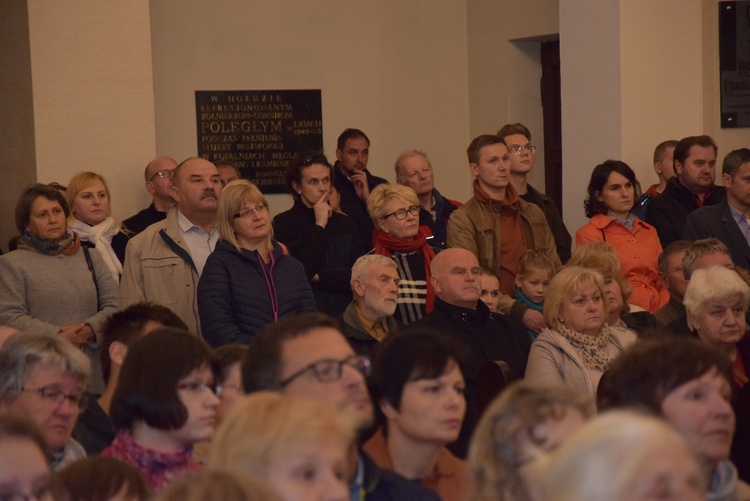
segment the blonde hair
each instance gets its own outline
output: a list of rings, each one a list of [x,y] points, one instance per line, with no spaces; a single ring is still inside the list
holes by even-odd
[[[253,203],[262,204],[268,211],[268,202],[256,185],[247,180],[241,179],[228,183],[223,189],[219,198],[219,202],[217,216],[217,223],[220,240],[221,239],[229,243],[239,250],[240,246],[235,234],[233,226],[234,215],[238,213],[246,203]],[[267,248],[272,249],[273,228],[269,226],[269,233],[267,239]]]
[[[615,250],[608,242],[588,242],[575,248],[567,264],[570,266],[579,266],[596,270],[605,278],[609,278],[616,281],[621,289],[622,301],[623,306],[620,314],[627,314],[630,310],[627,301],[632,292],[632,285],[626,280],[621,271],[620,260]]]
[[[546,323],[551,327],[556,327],[560,322],[558,318],[562,309],[563,302],[567,300],[582,284],[594,284],[599,290],[602,297],[605,319],[609,313],[609,302],[606,298],[606,291],[604,287],[602,274],[595,269],[569,265],[564,268],[551,280],[546,293],[543,309],[543,313]]]
[[[549,271],[550,278],[554,276],[555,272],[555,267],[554,265],[547,255],[541,252],[531,249],[526,252],[521,258],[518,265],[517,276],[525,279],[533,270]]]
[[[183,478],[171,484],[156,497],[154,501],[211,501],[215,500],[228,501],[282,501],[281,497],[266,484],[258,479],[254,479],[226,471],[207,469]]]
[[[741,299],[744,311],[750,304],[750,288],[740,276],[734,271],[718,265],[707,268],[695,270],[688,284],[683,301],[688,317],[688,323],[692,327],[693,322],[691,319],[702,316],[706,311],[711,300],[726,300],[738,295]]]
[[[389,184],[385,183],[374,188],[367,200],[367,211],[374,223],[385,216],[385,212],[384,208],[387,202],[393,199],[400,199],[405,201],[412,205],[419,206],[419,201],[417,196],[413,189],[407,186],[394,183]]]
[[[107,195],[109,201],[106,213],[106,217],[112,217],[112,199],[110,190],[106,181],[102,175],[88,171],[81,171],[73,176],[68,183],[65,193],[65,198],[70,208],[69,223],[71,225],[76,218],[73,212],[73,203],[80,192],[89,187],[98,181],[101,182]],[[115,221],[118,229],[120,229],[120,223]]]
[[[528,499],[528,493],[522,479],[518,473],[519,448],[517,438],[524,430],[529,430],[550,420],[561,420],[568,409],[578,410],[585,417],[591,417],[594,412],[593,403],[586,397],[575,393],[563,386],[540,386],[520,381],[510,385],[486,410],[475,429],[468,452],[468,461],[475,488],[472,500],[477,501],[494,501],[498,499],[505,501],[516,501]]]
[[[345,451],[354,441],[354,424],[318,401],[302,398],[286,397],[274,392],[259,392],[240,398],[220,425],[212,440],[208,465],[215,468],[222,468],[263,479],[271,462],[274,458],[295,456],[302,449],[314,448],[323,443],[336,443]]]

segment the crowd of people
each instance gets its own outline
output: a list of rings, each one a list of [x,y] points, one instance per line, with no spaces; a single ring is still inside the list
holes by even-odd
[[[407,501],[750,500],[750,342],[748,323],[750,304],[750,149],[729,152],[722,163],[722,186],[715,185],[717,146],[708,135],[665,141],[655,147],[654,169],[660,180],[643,193],[633,170],[621,160],[607,160],[593,168],[583,208],[590,221],[575,232],[575,246],[553,200],[527,183],[536,153],[529,129],[516,122],[474,139],[466,150],[474,195],[464,203],[446,198],[437,190],[430,160],[424,152],[410,149],[396,158],[394,183],[367,170],[370,140],[360,129],[346,129],[338,138],[333,166],[322,152],[303,152],[289,162],[286,178],[293,208],[273,216],[263,192],[230,163],[158,157],[145,166],[145,187],[154,199],[148,208],[120,222],[113,214],[109,187],[101,174],[80,171],[67,184],[29,185],[18,198],[11,252],[0,256],[0,499],[79,500],[198,500]]]

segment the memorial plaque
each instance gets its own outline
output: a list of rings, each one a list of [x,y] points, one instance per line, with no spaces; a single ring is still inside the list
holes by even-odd
[[[750,1],[720,1],[719,6],[719,34],[721,105],[721,128],[750,127]]]
[[[238,166],[243,177],[255,183],[264,194],[275,193],[286,193],[285,170],[290,159],[305,151],[323,151],[321,90],[240,91],[196,91],[196,105],[198,148],[198,155],[211,161],[229,161]]]

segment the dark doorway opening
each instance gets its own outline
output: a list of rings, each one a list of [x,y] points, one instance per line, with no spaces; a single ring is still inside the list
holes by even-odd
[[[540,84],[541,99],[543,110],[544,135],[545,193],[555,201],[558,210],[562,216],[562,150],[561,117],[560,66],[560,46],[559,41],[541,42],[541,56],[542,76]]]

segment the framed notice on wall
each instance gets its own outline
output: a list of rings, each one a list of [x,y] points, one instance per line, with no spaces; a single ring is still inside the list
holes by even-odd
[[[195,91],[197,125],[198,155],[211,161],[228,161],[237,166],[243,177],[255,183],[265,194],[286,192],[285,173],[288,161],[304,151],[319,151],[323,150],[321,90],[218,91]]]
[[[721,128],[750,127],[750,1],[719,1],[719,32],[721,107]]]

